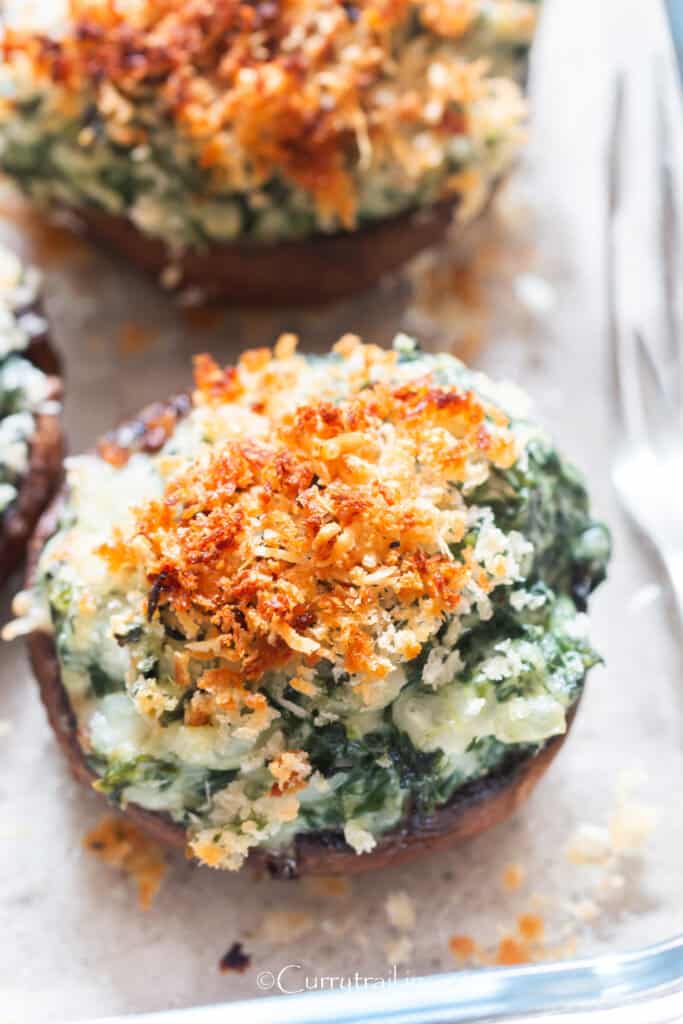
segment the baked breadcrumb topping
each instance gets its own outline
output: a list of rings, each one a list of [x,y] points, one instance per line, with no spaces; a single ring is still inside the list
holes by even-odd
[[[219,445],[171,478],[162,497],[136,510],[135,526],[99,549],[112,571],[142,570],[148,583],[147,617],[172,614],[181,620],[186,636],[203,638],[187,645],[187,655],[202,660],[222,659],[221,667],[207,667],[184,714],[191,724],[232,709],[259,711],[265,697],[247,688],[269,671],[301,663],[302,679],[295,672],[292,687],[307,692],[306,670],[323,660],[351,674],[366,704],[372,702],[372,682],[386,677],[399,662],[413,659],[444,617],[458,612],[464,592],[486,594],[509,575],[506,553],[485,561],[469,546],[454,554],[468,529],[468,508],[461,489],[481,480],[491,466],[510,468],[518,453],[505,414],[468,390],[436,385],[432,374],[405,383],[380,381],[368,384],[367,365],[391,362],[396,356],[346,337],[336,349],[340,360],[360,357],[365,385],[339,401],[310,401],[281,409],[282,390],[297,389],[297,376],[309,372],[305,361],[291,352],[292,338],[283,338],[275,355],[263,350],[245,353],[237,366],[224,371],[206,356],[197,359],[195,403],[246,405],[258,418],[259,433]]]
[[[325,356],[299,356],[294,335],[283,335],[275,348],[246,351],[236,366],[223,368],[206,355],[196,360],[194,392],[148,408],[110,435],[97,452],[68,460],[68,488],[61,523],[41,554],[35,587],[16,601],[12,635],[41,628],[53,632],[63,683],[77,722],[77,739],[102,791],[115,803],[164,812],[185,829],[191,854],[210,866],[236,870],[256,848],[287,858],[297,835],[333,832],[361,855],[412,814],[431,815],[465,784],[531,753],[564,730],[589,668],[597,662],[576,604],[602,577],[610,546],[606,531],[590,517],[583,483],[526,416],[526,406],[514,389],[472,372],[446,353],[429,355],[402,334],[389,352],[347,335]]]
[[[417,183],[438,169],[447,143],[473,135],[494,139],[502,128],[521,138],[524,107],[518,86],[510,79],[490,75],[490,61],[478,52],[472,59],[466,47],[467,36],[492,20],[495,42],[528,45],[534,31],[536,4],[517,0],[261,0],[255,4],[229,0],[70,0],[70,23],[59,38],[7,29],[3,47],[6,60],[57,91],[56,109],[71,118],[86,114],[78,140],[85,153],[103,131],[114,144],[131,149],[139,160],[153,136],[155,119],[167,119],[195,149],[198,167],[209,174],[214,193],[253,189],[280,175],[313,197],[319,213],[350,229],[357,225],[359,176],[373,166],[401,165],[407,178]],[[467,183],[456,170],[442,185],[444,195],[461,191]]]

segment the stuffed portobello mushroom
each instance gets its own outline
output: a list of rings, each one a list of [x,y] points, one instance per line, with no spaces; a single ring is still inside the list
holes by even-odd
[[[37,203],[71,210],[88,233],[124,253],[132,263],[156,274],[166,286],[196,285],[208,295],[243,301],[302,302],[327,299],[364,287],[443,235],[457,206],[464,220],[476,216],[516,159],[524,139],[525,106],[521,89],[539,4],[522,0],[321,0],[255,4],[224,0],[208,5],[201,0],[136,0],[132,3],[71,0],[69,18],[51,35],[7,29],[4,36],[5,84],[0,112],[0,165]]]
[[[61,387],[58,375],[58,361],[49,344],[47,324],[42,312],[39,295],[40,276],[34,268],[24,266],[13,252],[0,244],[0,581],[4,582],[23,557],[27,542],[43,510],[55,491],[61,476],[63,447],[59,416]]]
[[[426,355],[403,335],[386,351],[346,335],[326,357],[300,356],[293,336],[283,336],[274,348],[245,351],[236,366],[222,369],[207,355],[196,359],[194,392],[151,407],[104,438],[95,453],[67,459],[67,487],[39,525],[28,589],[17,598],[14,633],[27,632],[46,707],[75,772],[161,838],[185,846],[202,864],[236,870],[247,860],[280,875],[357,871],[482,831],[513,811],[549,763],[572,720],[589,668],[599,660],[586,637],[586,597],[605,575],[610,543],[606,528],[591,518],[582,480],[519,408],[520,394],[476,374],[449,355]]]

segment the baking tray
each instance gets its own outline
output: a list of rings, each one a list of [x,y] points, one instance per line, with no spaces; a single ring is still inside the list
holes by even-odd
[[[683,645],[662,571],[619,511],[609,480],[616,436],[610,361],[605,339],[603,266],[604,160],[612,72],[619,63],[647,85],[653,54],[673,65],[660,5],[622,0],[547,0],[534,63],[532,136],[526,163],[485,224],[362,297],[325,310],[274,312],[180,309],[148,283],[59,228],[41,226],[7,187],[0,191],[0,235],[44,269],[48,311],[67,370],[66,424],[72,451],[82,450],[115,421],[187,383],[191,354],[207,350],[230,362],[242,347],[271,343],[282,329],[297,331],[305,350],[321,350],[346,330],[386,345],[398,329],[417,334],[428,348],[448,348],[497,377],[514,378],[532,394],[538,414],[589,478],[596,512],[613,526],[615,554],[609,581],[595,596],[591,633],[607,664],[593,672],[572,738],[526,807],[513,820],[460,848],[352,881],[348,890],[212,872],[170,854],[164,883],[146,914],[138,908],[132,881],[104,866],[83,849],[82,837],[104,812],[99,798],[72,782],[46,723],[20,642],[0,651],[3,772],[0,787],[0,904],[3,926],[0,984],[4,1021],[72,1021],[214,1005],[178,1018],[190,1024],[227,1020],[464,1020],[541,1008],[582,1007],[601,995],[612,1000],[649,986],[674,986],[683,971],[677,945],[639,954],[683,930],[683,807]],[[493,961],[502,936],[515,931],[520,913],[541,918],[545,932],[534,953],[541,966],[447,974],[467,966],[450,951],[452,936],[470,936]],[[595,863],[575,863],[577,835],[603,834],[624,812],[642,825],[640,841]],[[654,318],[654,241],[645,225],[641,234],[642,309]],[[415,911],[415,925],[403,930],[391,924],[385,906],[398,893],[406,893]],[[219,959],[238,940],[252,959],[245,973],[219,971]],[[651,182],[643,143],[634,135],[631,154],[646,205]],[[314,995],[285,994],[276,979],[284,968],[289,981],[301,978]],[[510,867],[520,868],[521,885],[510,887]],[[637,114],[647,122],[646,87]],[[6,589],[2,617],[10,615]],[[615,956],[635,949],[624,963]]]

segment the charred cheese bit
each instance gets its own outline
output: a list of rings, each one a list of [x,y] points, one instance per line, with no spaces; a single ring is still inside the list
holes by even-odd
[[[158,844],[145,835],[131,823],[115,815],[108,814],[84,837],[83,845],[105,863],[128,874],[137,884],[139,905],[144,910],[148,909],[160,886],[167,869],[161,848]]]

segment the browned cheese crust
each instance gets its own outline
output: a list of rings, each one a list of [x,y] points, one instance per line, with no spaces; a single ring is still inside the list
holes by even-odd
[[[563,744],[566,734],[552,738],[535,754],[520,758],[498,770],[459,788],[447,803],[427,818],[409,813],[401,824],[380,837],[371,852],[358,855],[337,832],[315,832],[297,835],[292,849],[282,853],[254,850],[248,856],[248,864],[277,878],[292,878],[309,875],[353,874],[414,858],[423,853],[452,845],[480,834],[510,817],[529,796]],[[35,630],[28,638],[30,655],[48,717],[75,777],[86,784],[92,784],[98,778],[89,766],[77,736],[75,718],[62,683],[56,649],[52,635]],[[100,442],[111,462],[118,447],[123,452],[122,437],[127,439],[126,451],[156,451],[161,447],[174,425],[190,408],[189,399],[181,395],[165,403],[154,403]],[[124,814],[158,840],[178,848],[186,848],[185,830],[164,813],[150,811],[129,802]],[[40,551],[57,528],[62,492],[42,516],[30,546],[27,585],[33,582]],[[575,718],[576,706],[568,713],[568,730]]]

